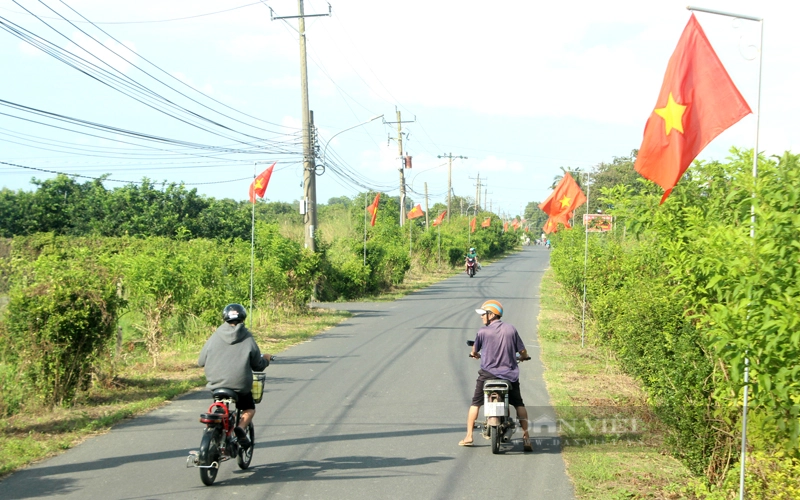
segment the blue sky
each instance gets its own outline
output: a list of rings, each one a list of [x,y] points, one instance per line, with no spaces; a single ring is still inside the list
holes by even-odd
[[[520,2],[428,1],[384,2],[349,0],[332,2],[333,16],[307,19],[310,97],[322,149],[336,133],[380,115],[394,122],[396,107],[410,123],[404,125],[406,150],[415,165],[405,178],[419,194],[427,181],[431,203],[444,200],[447,182],[445,161],[436,157],[448,153],[469,157],[453,163],[453,188],[457,195],[474,197],[476,176],[483,178],[493,210],[515,215],[530,201],[543,201],[560,166],[588,168],[639,147],[645,123],[654,106],[668,60],[689,17],[685,0],[581,2]],[[191,184],[208,196],[245,199],[255,163],[279,160],[266,196],[269,200],[292,201],[302,197],[298,132],[300,124],[299,53],[295,20],[271,20],[268,5],[242,0],[101,1],[97,0],[0,0],[0,14],[5,20],[104,68],[182,107],[183,121],[136,101],[61,62],[5,31],[0,31],[0,99],[53,113],[192,144],[158,143],[100,131],[101,139],[0,114],[0,161],[47,170],[96,176],[107,172],[113,180],[140,181],[142,177]],[[800,130],[795,124],[800,106],[795,92],[800,79],[799,42],[794,25],[800,6],[784,1],[707,0],[697,5],[766,18],[760,148],[770,154],[800,150]],[[353,195],[368,187],[397,195],[399,180],[395,125],[384,124],[380,119],[337,135],[326,149],[335,166],[318,177],[318,200]],[[746,101],[756,106],[758,24],[704,14],[696,15]],[[721,135],[700,155],[701,159],[724,159],[730,146],[753,147],[756,119],[751,115]],[[53,174],[0,165],[1,186],[31,190],[30,177],[47,178]],[[276,16],[297,15],[297,1],[268,0]],[[67,128],[75,127],[0,105],[0,112]],[[326,13],[327,2],[306,0],[306,13]],[[66,23],[46,6],[77,22],[80,14],[98,24]],[[198,125],[199,115],[226,127]],[[152,105],[163,111],[164,101]]]

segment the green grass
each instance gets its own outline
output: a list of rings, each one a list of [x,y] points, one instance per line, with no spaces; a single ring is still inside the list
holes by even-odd
[[[686,490],[687,485],[696,481],[679,461],[668,455],[663,445],[664,427],[647,409],[646,397],[635,380],[620,371],[612,355],[602,348],[587,343],[584,349],[580,347],[580,310],[555,281],[552,271],[548,270],[542,279],[539,338],[545,371],[544,376],[551,399],[560,419],[573,423],[573,428],[562,426],[563,452],[568,474],[574,483],[577,499],[606,500],[650,498],[661,499],[696,498]],[[600,431],[603,422],[608,422],[620,422],[617,433]],[[589,421],[595,431],[583,423]]]

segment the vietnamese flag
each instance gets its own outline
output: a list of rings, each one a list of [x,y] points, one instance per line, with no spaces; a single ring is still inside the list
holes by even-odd
[[[586,198],[579,186],[572,176],[567,172],[551,194],[545,201],[539,204],[539,208],[551,217],[560,215],[574,211],[574,209],[586,202]]]
[[[656,105],[646,124],[642,143],[634,167],[642,176],[658,184],[665,190],[661,203],[665,200],[691,163],[710,141],[752,111],[734,84],[712,47],[696,18],[692,15],[669,61]]]
[[[407,217],[408,219],[412,219],[424,216],[424,212],[421,208],[420,204],[417,204],[412,210],[408,212]]]
[[[515,231],[519,229],[520,225],[518,221],[515,219],[512,223],[512,227],[513,227]]]
[[[491,223],[491,217],[487,217],[482,223],[481,226],[482,228],[486,228],[490,227]]]
[[[508,231],[508,222],[506,221],[503,226],[503,231],[506,232]]]
[[[545,224],[543,228],[543,232],[549,234],[557,232],[557,223],[552,220],[554,219],[550,218],[549,218]]]
[[[566,229],[570,229],[569,219],[572,217],[573,213],[568,213],[555,216],[551,216],[546,223],[543,229],[544,233],[554,233],[558,231],[558,225],[559,223],[564,225]]]
[[[473,217],[473,218],[470,223],[471,232],[475,232],[476,222],[476,217]]]
[[[277,161],[256,177],[249,188],[249,199],[252,204],[256,202],[255,196],[263,198],[275,165]]]
[[[442,223],[444,218],[447,213],[447,211],[445,210],[433,221],[432,225],[433,227],[437,226]]]
[[[376,221],[378,205],[380,197],[380,193],[377,193],[375,198],[373,202],[367,209],[371,216],[371,226],[375,227],[374,226]]]

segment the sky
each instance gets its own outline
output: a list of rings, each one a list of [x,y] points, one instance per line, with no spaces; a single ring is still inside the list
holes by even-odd
[[[447,154],[466,157],[452,161],[453,193],[474,198],[479,175],[482,183],[481,202],[497,214],[518,215],[528,202],[544,200],[561,168],[586,170],[639,148],[646,120],[655,106],[666,65],[690,16],[686,0],[631,0],[539,2],[407,1],[330,0],[331,15],[306,18],[309,100],[317,129],[319,154],[326,156],[317,178],[317,201],[379,190],[395,197],[399,191],[397,128],[395,112],[401,112],[404,152],[414,158],[405,178],[414,202],[423,203],[426,183],[431,204],[447,200]],[[32,178],[47,179],[59,172],[82,175],[79,182],[108,173],[107,188],[143,180],[179,182],[215,198],[246,199],[253,174],[278,161],[265,198],[290,202],[302,198],[300,56],[296,19],[270,19],[298,14],[298,2],[286,0],[134,0],[0,0],[0,149],[0,171],[0,188],[33,190]],[[697,0],[696,6],[764,18],[763,73],[761,87],[759,149],[769,155],[800,150],[800,130],[797,126],[800,40],[795,31],[800,3],[780,0]],[[695,14],[739,90],[754,110],[758,107],[760,24],[706,13]],[[756,116],[751,114],[716,138],[697,158],[725,160],[731,147],[753,148],[756,137]],[[327,1],[305,0],[305,14],[328,14]],[[95,66],[75,68],[63,62],[72,56]]]

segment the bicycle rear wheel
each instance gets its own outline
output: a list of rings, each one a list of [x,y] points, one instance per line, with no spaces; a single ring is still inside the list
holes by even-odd
[[[213,485],[217,475],[220,456],[219,445],[222,433],[221,429],[217,427],[210,427],[205,429],[201,443],[198,459],[198,465],[203,466],[200,470],[201,481],[207,486]],[[218,467],[209,467],[216,462]]]
[[[252,422],[250,422],[246,430],[249,439],[251,444],[248,449],[240,449],[237,458],[237,463],[239,468],[243,470],[249,468],[252,458],[255,443],[254,440],[254,428]]]

